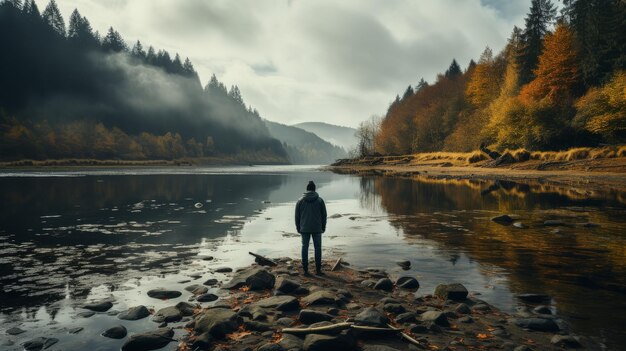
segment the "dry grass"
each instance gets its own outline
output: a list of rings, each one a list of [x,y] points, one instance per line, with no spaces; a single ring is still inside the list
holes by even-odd
[[[532,152],[530,158],[534,160],[547,161],[570,161],[590,159],[600,159],[622,157],[626,157],[626,145],[620,146],[609,146],[598,148],[588,148],[584,147],[571,149],[562,151],[544,151],[546,152],[538,151]]]

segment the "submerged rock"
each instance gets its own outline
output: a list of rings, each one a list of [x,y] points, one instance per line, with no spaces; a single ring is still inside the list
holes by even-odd
[[[111,301],[102,301],[100,302],[99,302],[83,305],[82,308],[97,312],[105,312],[112,308],[113,304]]]
[[[218,284],[218,280],[216,279],[212,278],[207,280],[202,284],[208,286],[213,286]]]
[[[396,264],[400,266],[402,269],[406,270],[410,269],[411,265],[411,262],[408,260],[400,260],[402,261],[397,261]]]
[[[464,300],[467,298],[468,292],[466,288],[462,284],[458,283],[451,284],[441,284],[436,287],[434,294],[435,295],[445,300]]]
[[[228,273],[233,271],[233,269],[229,267],[220,267],[216,269],[215,268],[215,272],[222,273]]]
[[[139,305],[139,306],[132,307],[125,311],[120,313],[117,317],[118,318],[124,320],[138,320],[146,317],[150,315],[150,311],[144,306],[143,305]]]
[[[25,332],[26,331],[18,327],[12,327],[6,331],[7,334],[12,335],[17,335],[21,334]]]
[[[170,299],[179,297],[183,294],[179,291],[162,289],[163,288],[159,289],[153,289],[148,291],[147,294],[150,297],[164,300],[165,299]]]
[[[137,351],[156,350],[164,347],[172,341],[173,341],[174,331],[170,328],[162,328],[157,330],[131,335],[130,337],[124,344],[121,349],[123,351]]]
[[[102,336],[115,339],[121,339],[127,336],[127,330],[124,326],[120,325],[117,325],[106,330],[101,334]]]
[[[60,340],[55,338],[38,337],[38,338],[33,339],[26,342],[22,344],[22,345],[26,351],[38,351],[42,350],[47,349],[55,344]]]
[[[520,318],[515,320],[515,324],[520,327],[523,328],[538,331],[555,332],[560,330],[557,324],[552,319],[546,318]]]

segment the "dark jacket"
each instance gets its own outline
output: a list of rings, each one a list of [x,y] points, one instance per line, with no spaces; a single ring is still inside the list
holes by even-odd
[[[307,191],[297,203],[295,211],[295,218],[296,228],[298,233],[321,233],[325,232],[327,220],[327,214],[325,204],[322,198],[314,191]]]

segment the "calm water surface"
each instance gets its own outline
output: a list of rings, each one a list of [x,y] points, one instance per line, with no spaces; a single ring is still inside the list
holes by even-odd
[[[38,336],[59,338],[53,350],[118,350],[123,342],[98,336],[106,328],[121,323],[132,333],[154,329],[157,325],[148,318],[138,321],[121,321],[105,313],[86,318],[79,317],[84,302],[114,297],[116,312],[140,304],[157,309],[187,300],[191,294],[186,292],[179,298],[165,302],[148,298],[145,291],[159,286],[182,290],[185,286],[212,278],[227,280],[228,276],[212,272],[216,267],[242,267],[253,261],[248,250],[271,256],[299,256],[299,239],[293,224],[293,206],[309,179],[315,180],[331,216],[323,241],[325,257],[341,256],[352,265],[384,267],[394,275],[407,274],[417,276],[421,284],[418,294],[430,294],[438,283],[459,282],[488,302],[511,313],[521,306],[514,294],[532,292],[550,294],[553,311],[564,318],[573,332],[594,336],[613,351],[625,344],[626,306],[626,195],[617,191],[591,192],[584,189],[561,189],[538,184],[499,182],[355,177],[322,172],[310,167],[230,167],[220,168],[101,169],[86,171],[24,172],[3,171],[0,175],[0,349],[20,350],[23,342]],[[509,213],[528,228],[523,229],[495,224],[489,218],[502,213]],[[413,263],[410,271],[402,271],[394,262],[407,258]],[[5,331],[14,326],[27,331],[17,336],[8,336]],[[542,223],[549,219],[563,221],[563,226],[547,227]],[[85,328],[75,335],[67,332],[74,327]],[[173,342],[164,350],[175,350]]]

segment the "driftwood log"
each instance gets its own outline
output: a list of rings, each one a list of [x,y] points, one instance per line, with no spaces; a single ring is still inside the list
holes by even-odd
[[[261,255],[251,252],[249,252],[249,254],[255,257],[255,262],[256,262],[261,265],[266,266],[277,266],[277,263],[276,263],[270,259],[267,258]]]
[[[341,266],[341,257],[339,257],[331,269],[331,271],[334,271]]]
[[[347,329],[352,329],[363,332],[398,332],[402,330],[394,327],[390,326],[386,328],[355,325],[355,324],[347,322],[343,322],[326,326],[309,328],[286,328],[282,329],[283,334],[284,333],[296,335],[319,334],[332,333],[337,333]]]

